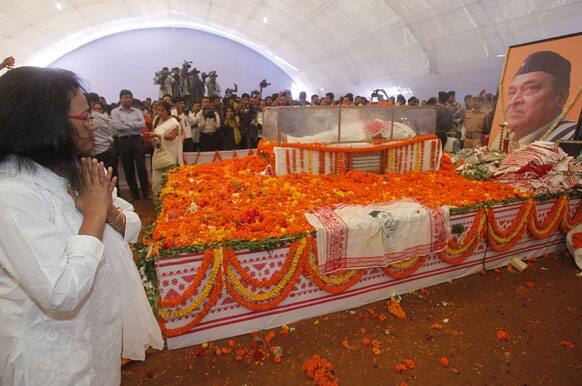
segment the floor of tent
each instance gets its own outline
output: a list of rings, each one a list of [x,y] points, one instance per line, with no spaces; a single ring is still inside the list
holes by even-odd
[[[578,271],[572,259],[565,254],[561,257],[546,257],[538,260],[522,273],[505,269],[483,275],[475,275],[432,287],[421,293],[403,295],[401,303],[408,320],[397,319],[388,313],[385,300],[361,308],[294,323],[288,335],[281,335],[279,329],[272,330],[276,335],[269,343],[265,343],[266,332],[234,338],[230,344],[234,345],[230,353],[217,356],[218,348],[229,348],[228,340],[214,342],[207,348],[196,346],[170,351],[152,351],[144,362],[134,362],[123,366],[122,385],[308,385],[312,384],[302,371],[303,362],[316,354],[330,361],[342,385],[380,384],[398,385],[402,382],[412,385],[449,384],[573,384],[575,379],[582,379],[582,364],[579,353],[582,337],[579,322],[582,318],[582,300],[576,295],[582,293],[582,278],[576,276]],[[134,205],[145,223],[151,222],[155,216],[150,202],[138,201]],[[411,358],[417,367],[397,374],[394,366]],[[378,341],[381,352],[376,356],[369,345],[361,344],[364,338]],[[275,363],[269,350],[279,345],[283,353],[281,363]],[[448,369],[438,363],[443,356],[449,359]],[[497,335],[498,331],[507,332],[508,340],[500,340]],[[241,360],[235,359],[237,349],[245,350]],[[264,352],[267,356],[257,360]]]

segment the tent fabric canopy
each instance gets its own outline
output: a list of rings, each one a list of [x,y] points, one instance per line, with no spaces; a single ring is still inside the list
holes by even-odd
[[[437,89],[478,90],[484,86],[495,87],[507,46],[577,32],[582,24],[582,2],[575,0],[411,0],[404,1],[386,0],[259,1],[255,0],[228,1],[224,0],[19,0],[0,8],[0,56],[12,55],[17,58],[17,64],[48,65],[61,56],[89,42],[114,33],[135,29],[155,27],[183,27],[203,30],[221,35],[246,45],[262,54],[286,71],[297,84],[312,92],[324,91],[367,93],[374,88],[409,88],[419,95],[432,93]]]

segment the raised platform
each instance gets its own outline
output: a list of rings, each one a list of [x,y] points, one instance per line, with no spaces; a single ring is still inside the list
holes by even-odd
[[[464,229],[464,236],[452,241],[445,253],[412,259],[392,268],[342,272],[338,275],[321,276],[316,273],[309,238],[297,240],[289,253],[289,246],[271,251],[251,252],[247,251],[207,250],[204,254],[161,257],[157,259],[156,266],[161,302],[160,313],[169,349],[174,349],[279,326],[303,319],[357,307],[408,292],[507,264],[511,259],[538,256],[565,248],[564,235],[559,229],[568,230],[582,218],[581,199],[569,199],[565,196],[543,202],[518,202],[494,207],[490,210],[480,209],[451,216],[452,229]]]

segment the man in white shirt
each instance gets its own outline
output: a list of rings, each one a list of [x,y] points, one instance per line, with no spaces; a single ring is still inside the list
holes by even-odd
[[[218,146],[217,145],[216,131],[220,128],[221,123],[220,116],[210,105],[210,101],[208,97],[202,98],[201,110],[197,113],[196,117],[200,130],[200,145],[201,151],[212,151],[217,150]]]
[[[132,107],[133,99],[133,94],[128,90],[121,90],[120,95],[120,106],[111,112],[112,126],[116,133],[118,152],[121,158],[122,163],[126,180],[130,188],[132,195],[132,201],[138,200],[140,196],[135,174],[136,168],[139,178],[141,191],[144,199],[149,199],[149,185],[147,171],[145,165],[145,148],[141,130],[146,126],[143,114],[139,109]]]
[[[190,111],[187,117],[187,124],[184,128],[184,138],[183,152],[194,152],[199,151],[200,134],[200,130],[196,115],[201,111],[201,103],[197,101],[192,103]]]

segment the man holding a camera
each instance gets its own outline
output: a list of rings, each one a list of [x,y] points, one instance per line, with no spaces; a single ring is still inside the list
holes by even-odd
[[[213,151],[217,149],[217,143],[216,132],[220,127],[221,123],[220,116],[210,105],[210,101],[208,97],[204,97],[202,100],[202,108],[196,115],[196,119],[200,132],[200,147],[201,151]]]
[[[257,144],[258,129],[256,120],[257,114],[257,110],[250,103],[250,97],[247,93],[243,93],[241,99],[241,106],[239,112],[240,128],[242,136],[241,146],[245,148],[255,148]]]

